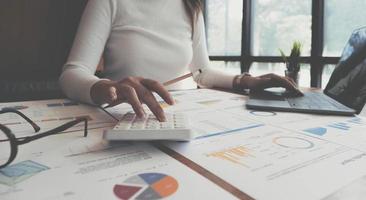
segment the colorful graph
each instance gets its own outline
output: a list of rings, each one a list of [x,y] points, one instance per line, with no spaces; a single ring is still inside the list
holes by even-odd
[[[147,200],[152,199],[160,199],[165,198],[175,193],[178,189],[179,185],[177,181],[172,177],[164,174],[158,173],[146,173],[133,176],[124,181],[123,184],[118,184],[114,186],[113,191],[116,196],[120,199],[126,200],[131,199]]]
[[[323,127],[319,127],[311,128],[303,130],[304,132],[319,136],[323,136],[330,132],[330,129],[341,131],[341,133],[346,133],[353,128],[359,126],[366,125],[366,124],[361,118],[355,117],[353,118],[343,122],[336,122],[328,124]]]
[[[37,163],[33,161],[28,160],[8,166],[3,169],[0,170],[0,184],[6,185],[8,186],[12,186],[25,180],[43,171],[50,169],[50,168],[39,163]]]
[[[277,113],[269,111],[251,111],[250,114],[257,116],[268,117],[272,116],[276,116],[277,114]]]
[[[243,146],[239,146],[239,147],[232,148],[207,154],[208,157],[212,157],[227,161],[231,162],[232,163],[247,167],[249,167],[241,161],[243,158],[248,157],[253,157],[249,152],[251,151],[247,148]]]
[[[296,149],[309,149],[314,147],[314,143],[308,140],[303,138],[298,137],[280,136],[282,137],[277,137],[273,139],[273,143],[277,145],[285,148]]]

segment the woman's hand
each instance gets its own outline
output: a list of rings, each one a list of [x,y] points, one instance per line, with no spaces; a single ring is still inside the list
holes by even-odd
[[[160,121],[166,121],[163,109],[157,101],[152,92],[155,92],[164,99],[165,102],[173,106],[174,101],[170,93],[166,90],[162,84],[156,81],[139,77],[129,77],[117,82],[115,81],[103,80],[98,82],[92,86],[91,91],[91,97],[95,104],[101,105],[107,103],[111,106],[114,106],[125,102],[130,104],[138,117],[145,117],[145,112],[142,106],[142,103],[145,103],[157,118]]]
[[[301,96],[304,94],[298,89],[297,85],[291,78],[279,76],[275,74],[266,74],[261,76],[253,77],[249,75],[244,75],[240,77],[240,79],[237,84],[239,88],[243,89],[258,90],[262,90],[267,88],[276,87],[281,87],[285,88],[289,91],[293,92],[296,95]]]

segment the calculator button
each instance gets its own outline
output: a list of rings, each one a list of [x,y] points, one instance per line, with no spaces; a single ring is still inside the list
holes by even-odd
[[[159,122],[153,114],[149,114],[144,118],[139,118],[133,113],[128,113],[123,116],[121,121],[113,128],[114,132],[112,131],[105,133],[105,138],[111,140],[148,140],[152,139],[155,140],[157,139],[162,140],[166,139],[170,140],[174,140],[175,137],[177,141],[178,140],[188,140],[192,137],[191,134],[191,130],[187,126],[188,121],[186,119],[184,115],[175,113],[174,114],[166,113],[167,122]],[[179,130],[179,132],[175,132],[175,130]]]

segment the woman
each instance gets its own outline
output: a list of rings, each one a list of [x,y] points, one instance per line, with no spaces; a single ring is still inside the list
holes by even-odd
[[[60,79],[61,86],[68,97],[91,104],[115,104],[121,102],[129,103],[139,117],[144,117],[144,111],[141,103],[145,103],[160,121],[165,121],[164,112],[151,92],[156,92],[169,104],[175,104],[167,89],[161,83],[176,77],[180,76],[189,70],[193,72],[202,71],[193,79],[200,85],[207,87],[213,87],[231,89],[261,89],[269,87],[279,86],[299,92],[291,80],[271,74],[258,77],[252,77],[246,74],[235,76],[222,73],[209,68],[209,64],[202,11],[202,4],[200,0],[155,0],[151,1],[141,0],[90,0],[84,12],[73,47]],[[98,79],[94,74],[102,54],[105,62],[104,75],[109,79]],[[182,87],[177,84],[174,89],[178,89]]]

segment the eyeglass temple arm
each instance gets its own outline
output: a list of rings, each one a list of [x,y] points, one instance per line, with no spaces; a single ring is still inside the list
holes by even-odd
[[[23,138],[17,141],[19,145],[25,144],[38,139],[52,135],[62,134],[63,132],[64,131],[72,127],[81,122],[84,122],[84,137],[87,137],[88,133],[88,119],[86,118],[79,118],[79,119],[69,122],[53,129],[43,133],[36,135]]]
[[[39,132],[41,128],[34,122],[29,118],[21,112],[15,109],[9,108],[2,108],[4,109],[0,110],[0,114],[7,113],[13,113],[17,114],[27,121],[33,128],[36,131],[34,132]]]

